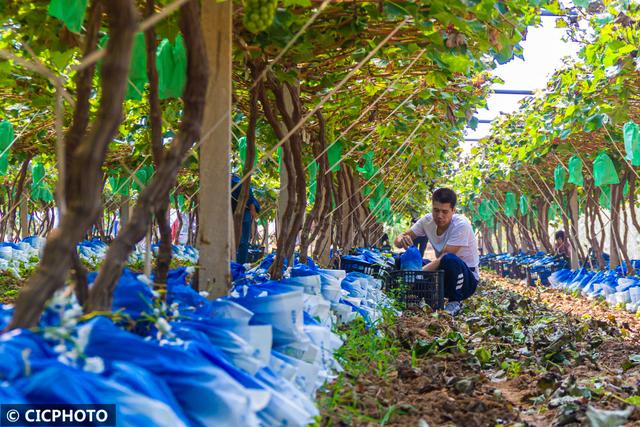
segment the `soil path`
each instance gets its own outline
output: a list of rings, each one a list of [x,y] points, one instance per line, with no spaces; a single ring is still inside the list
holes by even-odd
[[[640,339],[640,319],[636,315],[621,309],[612,309],[605,301],[591,299],[581,296],[575,296],[561,290],[544,287],[535,287],[527,286],[523,282],[502,278],[493,272],[483,272],[483,277],[503,288],[520,294],[528,298],[539,300],[551,308],[581,318],[590,317],[601,321],[610,323],[618,327],[624,335],[636,340]]]
[[[376,374],[376,360],[370,360],[372,370],[356,376],[349,375],[349,358],[341,360],[346,370],[334,387],[330,386],[321,402],[332,401],[331,405],[321,407],[323,426],[367,425],[420,426],[472,426],[518,425],[522,426],[587,425],[595,418],[620,416],[621,422],[606,425],[640,425],[640,409],[629,402],[640,403],[640,346],[635,339],[640,332],[640,323],[632,316],[585,299],[575,298],[554,290],[530,288],[486,274],[487,279],[473,297],[465,302],[464,312],[454,318],[446,314],[423,311],[407,311],[392,324],[381,325],[380,330],[388,339],[384,345],[398,349],[385,375]],[[359,362],[367,355],[356,351]]]

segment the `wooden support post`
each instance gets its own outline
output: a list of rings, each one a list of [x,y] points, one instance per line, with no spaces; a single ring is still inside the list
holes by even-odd
[[[232,1],[204,0],[202,4],[202,25],[207,51],[210,75],[207,91],[207,99],[204,116],[200,152],[199,232],[197,244],[200,253],[199,288],[208,292],[211,299],[227,294],[231,281],[229,265],[233,230],[230,196],[230,172],[229,168],[231,140],[232,28]]]

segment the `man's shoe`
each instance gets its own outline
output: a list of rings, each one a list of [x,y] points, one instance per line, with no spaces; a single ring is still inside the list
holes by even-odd
[[[462,309],[462,303],[458,301],[449,301],[444,308],[444,310],[453,316],[457,315]]]

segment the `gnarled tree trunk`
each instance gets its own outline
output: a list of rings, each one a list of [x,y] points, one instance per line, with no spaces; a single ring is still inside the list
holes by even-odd
[[[102,97],[96,121],[89,132],[82,132],[78,143],[71,156],[67,156],[66,163],[69,167],[66,171],[66,198],[68,202],[67,210],[62,216],[59,227],[50,233],[39,265],[19,295],[9,329],[35,326],[44,308],[45,303],[55,291],[63,286],[71,265],[71,255],[89,227],[94,223],[100,207],[102,176],[101,167],[107,152],[108,144],[112,141],[122,117],[122,108],[127,81],[133,39],[137,26],[136,13],[133,3],[129,0],[111,0],[104,3],[109,20],[109,28],[110,36],[102,63]],[[74,116],[74,125],[84,106],[78,102]],[[73,125],[67,136],[71,135],[74,130]]]
[[[20,201],[23,196],[25,182],[29,164],[33,155],[29,155],[23,162],[19,171],[17,180],[14,186],[15,188],[15,197],[8,199],[12,201],[9,205],[9,210],[3,217],[3,225],[5,225],[9,236],[9,240],[13,240],[14,236],[16,213],[20,204]],[[3,241],[4,239],[4,228],[3,230]]]
[[[206,87],[208,80],[208,66],[203,36],[200,24],[200,9],[198,0],[190,0],[181,7],[180,26],[187,49],[187,81],[183,96],[184,104],[184,112],[178,135],[166,153],[150,184],[142,191],[135,206],[129,222],[110,246],[94,284],[90,290],[87,310],[107,310],[111,305],[112,293],[116,283],[120,276],[124,265],[136,243],[145,236],[153,214],[166,202],[171,188],[175,185],[177,173],[185,157],[195,142],[200,138],[205,102]]]
[[[321,112],[319,111],[315,114],[318,119],[318,127],[319,129],[317,138],[313,138],[311,146],[313,155],[317,163],[316,190],[314,204],[310,212],[306,217],[301,233],[300,244],[300,263],[306,263],[308,259],[308,253],[310,244],[319,235],[319,227],[326,225],[327,201],[330,197],[330,190],[326,186],[325,174],[328,170],[328,157],[325,151],[326,141],[326,135],[325,124]],[[330,200],[328,206],[330,207]]]
[[[245,182],[241,185],[235,210],[233,216],[235,239],[235,253],[241,244],[241,239],[245,209],[249,198],[251,186],[252,170],[256,153],[256,130],[258,115],[258,91],[262,91],[262,80],[258,81],[262,72],[262,66],[256,65],[249,62],[247,64],[252,71],[253,77],[256,82],[250,91],[250,107],[246,137],[246,156],[243,168],[243,176],[247,176]]]
[[[147,67],[147,72],[149,81],[150,131],[151,148],[156,169],[158,169],[164,160],[165,152],[162,141],[162,111],[159,96],[159,79],[156,64],[156,57],[157,43],[154,29],[151,25],[145,32]],[[169,195],[163,200],[154,211],[160,235],[158,252],[154,282],[156,288],[165,288],[172,255],[171,234],[171,228],[169,222],[169,210],[170,204]],[[147,0],[146,7],[146,17],[152,16],[155,11],[155,0]]]
[[[302,107],[298,89],[289,83],[281,84],[271,74],[268,78],[268,85],[275,98],[275,103],[283,122],[278,120],[272,109],[264,91],[260,95],[261,103],[266,117],[280,141],[286,138],[285,129],[288,133],[293,132],[282,145],[283,161],[288,178],[287,192],[288,196],[286,209],[281,218],[280,230],[278,230],[277,249],[276,257],[269,271],[271,277],[276,279],[281,278],[285,259],[292,260],[298,234],[302,228],[306,204],[306,183],[302,158],[302,138],[300,129],[293,131],[302,118]],[[280,125],[284,124],[284,128]]]

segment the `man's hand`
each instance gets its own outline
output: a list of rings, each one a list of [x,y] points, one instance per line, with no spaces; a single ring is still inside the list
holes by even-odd
[[[442,259],[446,253],[442,253],[438,258],[423,267],[423,271],[428,271],[430,272],[438,270]]]
[[[411,232],[407,232],[400,235],[396,238],[394,243],[396,247],[406,249],[413,245],[413,238],[409,233]]]

